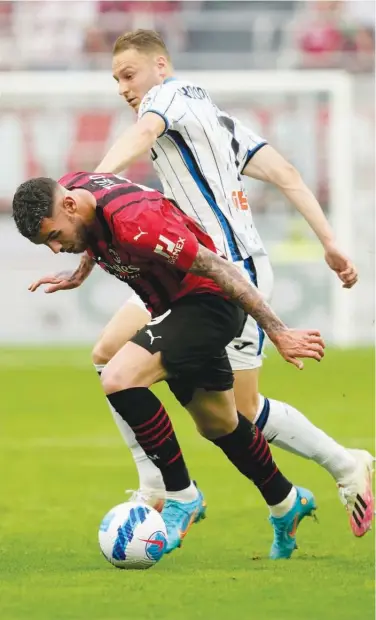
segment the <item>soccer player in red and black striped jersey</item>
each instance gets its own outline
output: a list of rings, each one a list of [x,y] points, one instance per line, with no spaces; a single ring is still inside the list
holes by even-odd
[[[168,552],[179,546],[190,525],[205,515],[205,505],[202,494],[191,481],[170,420],[162,404],[149,389],[156,381],[167,380],[172,391],[191,414],[203,434],[223,451],[236,468],[256,485],[270,508],[274,536],[271,558],[290,557],[296,545],[295,538],[296,526],[316,508],[312,492],[294,486],[283,476],[274,463],[268,445],[257,427],[236,411],[232,389],[233,377],[225,347],[242,329],[247,314],[253,315],[286,360],[295,360],[299,357],[322,358],[324,345],[317,331],[289,330],[273,312],[260,295],[235,266],[218,255],[212,240],[198,225],[158,192],[110,174],[92,174],[83,172],[64,176],[58,183],[48,178],[30,179],[18,188],[13,201],[13,215],[19,231],[34,243],[47,245],[53,252],[80,253],[86,251],[104,269],[130,285],[143,299],[153,316],[151,322],[136,333],[107,364],[101,375],[102,386],[114,410],[129,424],[146,454],[160,469],[166,489],[166,499],[162,514],[168,531]]]
[[[190,267],[197,248],[197,242],[215,252],[215,247],[210,237],[192,220],[174,206],[157,191],[133,183],[113,175],[100,175],[79,173],[66,175],[59,180],[60,184],[67,188],[83,188],[92,192],[96,202],[96,220],[93,224],[88,239],[84,228],[82,232],[84,242],[89,241],[88,254],[105,270],[131,286],[145,303],[153,316],[160,315],[168,309],[172,302],[193,292],[198,293],[206,292],[223,295],[221,290],[213,281],[186,272]],[[70,251],[83,251],[80,243]],[[191,232],[189,236],[185,233],[185,229]]]

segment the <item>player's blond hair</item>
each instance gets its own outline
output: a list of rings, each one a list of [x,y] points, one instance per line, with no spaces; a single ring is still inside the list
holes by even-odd
[[[113,54],[114,56],[129,49],[135,49],[140,52],[144,52],[149,53],[154,52],[161,53],[171,62],[169,52],[161,35],[157,32],[153,30],[140,29],[127,32],[117,38],[113,48]]]

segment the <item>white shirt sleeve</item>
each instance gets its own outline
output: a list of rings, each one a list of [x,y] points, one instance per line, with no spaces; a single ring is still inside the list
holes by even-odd
[[[233,147],[236,154],[236,158],[240,172],[242,173],[244,168],[249,161],[258,150],[267,144],[267,140],[257,134],[247,127],[235,117],[229,115],[221,110],[220,115],[221,121],[233,135],[234,142]]]
[[[141,102],[138,114],[139,119],[147,112],[152,112],[159,115],[165,121],[165,128],[162,135],[183,117],[185,113],[185,105],[183,100],[178,91],[178,85],[174,80],[154,87],[145,95]]]

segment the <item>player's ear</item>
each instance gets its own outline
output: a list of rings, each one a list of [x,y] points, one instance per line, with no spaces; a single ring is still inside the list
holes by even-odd
[[[63,204],[63,208],[67,214],[72,215],[76,213],[77,209],[77,204],[73,196],[71,195],[67,195],[64,197]]]
[[[167,65],[167,60],[165,56],[161,55],[159,56],[157,56],[155,60],[156,62],[157,68],[161,71],[166,69]]]

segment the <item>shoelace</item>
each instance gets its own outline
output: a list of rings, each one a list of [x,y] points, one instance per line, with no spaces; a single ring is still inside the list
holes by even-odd
[[[354,490],[349,487],[342,487],[340,490],[347,504],[351,499],[351,497],[355,495],[356,491],[354,488]]]
[[[355,503],[356,501],[357,491],[355,487],[347,486],[346,487],[339,484],[336,486],[338,487],[340,499],[344,506],[350,509],[354,508]]]
[[[130,494],[129,500],[127,501],[132,501],[136,502],[147,503],[149,499],[138,490],[126,490],[125,492],[126,494]]]
[[[350,508],[353,508],[356,500],[357,491],[356,484],[352,485],[347,485],[345,486],[337,482],[337,486],[339,493],[341,501],[344,505]],[[374,473],[375,469],[374,463],[375,465],[376,460],[374,457],[372,460],[371,477]]]

